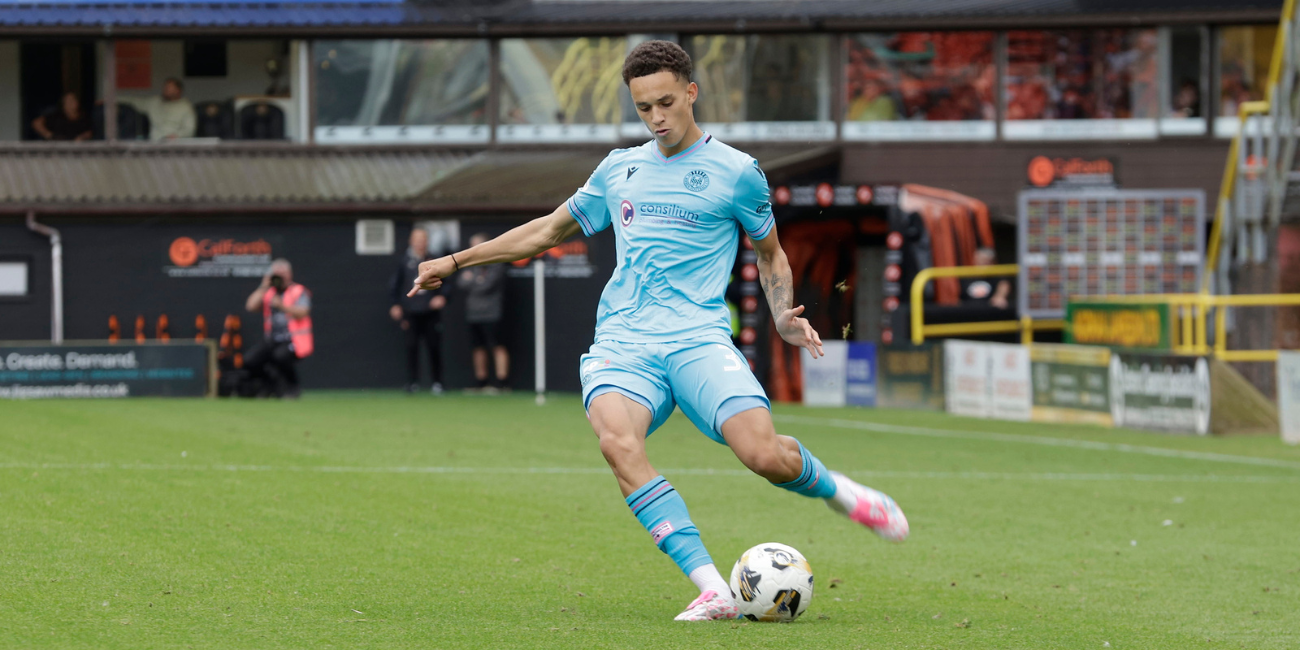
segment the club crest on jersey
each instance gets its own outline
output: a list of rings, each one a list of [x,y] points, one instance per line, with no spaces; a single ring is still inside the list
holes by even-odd
[[[692,170],[685,175],[684,180],[684,186],[689,190],[695,192],[700,192],[707,188],[709,184],[709,176],[702,170]]]
[[[622,200],[620,206],[620,218],[621,222],[624,227],[630,226],[633,221],[635,214],[635,207],[629,200]]]

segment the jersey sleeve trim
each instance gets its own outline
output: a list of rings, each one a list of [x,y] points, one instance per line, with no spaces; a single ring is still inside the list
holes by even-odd
[[[590,218],[586,215],[571,197],[567,202],[567,206],[572,216],[577,220],[586,236],[592,236],[596,232],[591,224]]]
[[[769,214],[769,215],[760,226],[759,228],[753,231],[745,230],[751,239],[758,240],[765,238],[771,231],[774,226],[774,216]]]

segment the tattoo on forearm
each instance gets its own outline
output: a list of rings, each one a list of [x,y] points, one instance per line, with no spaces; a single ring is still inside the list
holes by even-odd
[[[792,278],[790,274],[777,274],[769,270],[764,273],[760,273],[760,283],[768,299],[770,309],[774,317],[792,307],[790,288],[792,284]]]

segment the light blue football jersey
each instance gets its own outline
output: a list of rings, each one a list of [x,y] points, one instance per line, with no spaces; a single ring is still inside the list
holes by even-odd
[[[723,297],[736,257],[741,229],[755,240],[766,237],[774,226],[767,179],[754,159],[705,133],[693,146],[666,159],[653,140],[639,147],[614,150],[603,160],[585,184],[567,202],[568,209],[588,237],[613,225],[616,239],[617,264],[600,300],[595,340],[637,343],[656,343],[683,340],[717,332],[730,334],[730,315]]]

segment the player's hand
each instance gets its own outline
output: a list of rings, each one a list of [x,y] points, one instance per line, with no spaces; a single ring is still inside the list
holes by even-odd
[[[824,356],[821,339],[807,319],[798,316],[806,309],[801,305],[784,311],[776,317],[775,324],[778,332],[787,343],[799,347],[806,348],[814,359]]]
[[[444,257],[420,263],[418,276],[414,282],[414,287],[407,293],[408,297],[413,297],[421,290],[435,290],[442,286],[442,280],[452,274],[456,267],[449,255]]]

